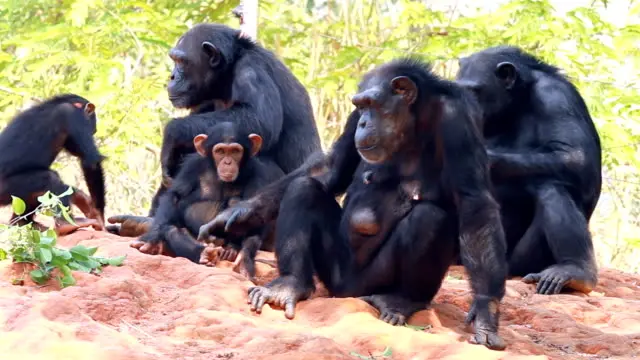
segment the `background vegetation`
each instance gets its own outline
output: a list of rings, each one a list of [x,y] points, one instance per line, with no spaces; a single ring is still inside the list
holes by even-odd
[[[640,207],[638,146],[640,139],[640,2],[631,0],[587,1],[577,7],[562,1],[536,0],[493,1],[486,5],[481,1],[466,2],[482,7],[478,10],[465,5],[463,1],[353,0],[346,1],[281,0],[260,2],[258,41],[278,54],[309,89],[325,147],[332,142],[351,108],[349,99],[361,74],[375,65],[404,54],[418,54],[432,60],[437,71],[447,77],[455,75],[458,56],[496,44],[515,44],[566,70],[586,99],[603,141],[605,169],[603,194],[592,223],[600,265],[634,271],[640,269],[640,230],[637,224]],[[107,156],[108,196],[108,213],[146,213],[160,178],[158,154],[163,124],[177,114],[168,101],[165,89],[171,63],[166,53],[179,36],[197,22],[221,22],[236,27],[239,23],[229,14],[238,1],[102,0],[0,0],[0,118],[5,123],[18,111],[41,99],[63,92],[73,92],[87,97],[97,105],[99,120],[98,140],[101,151]],[[68,183],[85,188],[76,162],[62,155],[56,167]]]

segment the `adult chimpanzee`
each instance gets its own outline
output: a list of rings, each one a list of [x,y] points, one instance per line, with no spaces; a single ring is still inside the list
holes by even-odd
[[[499,46],[483,50],[461,60],[457,81],[474,91],[484,111],[484,129],[491,166],[491,172],[502,214],[508,246],[508,257],[511,275],[524,277],[524,282],[537,282],[537,292],[543,294],[557,294],[565,287],[589,293],[597,281],[597,269],[588,223],[601,193],[601,147],[599,137],[584,101],[576,88],[556,68],[545,63],[516,47]]]
[[[225,209],[233,202],[253,195],[259,189],[285,175],[280,168],[263,164],[256,156],[262,146],[262,139],[259,135],[243,133],[236,123],[222,122],[211,128],[208,135],[199,133],[193,140],[197,153],[187,156],[183,165],[168,190],[160,199],[160,204],[149,231],[131,245],[144,253],[155,254],[162,253],[166,250],[174,255],[187,258],[194,262],[199,262],[212,265],[220,254],[223,259],[234,261],[238,250],[243,249],[240,253],[244,267],[243,271],[252,279],[255,275],[254,261],[257,250],[263,245],[263,239],[269,239],[273,229],[271,224],[258,233],[246,238],[227,238],[224,242],[232,248],[221,254],[213,253],[203,245],[195,241],[194,237],[198,236],[200,227],[214,218],[221,210]],[[264,249],[273,251],[273,244],[265,243]]]
[[[169,54],[175,64],[168,87],[169,98],[175,107],[194,110],[213,99],[221,99],[230,105],[227,109],[199,113],[183,118],[173,120],[165,126],[162,153],[162,165],[163,175],[170,178],[177,172],[177,156],[183,146],[192,147],[191,141],[195,135],[206,132],[213,125],[222,121],[237,122],[242,131],[260,134],[264,141],[260,157],[273,161],[286,173],[298,168],[310,154],[321,149],[320,141],[307,91],[286,66],[271,52],[249,39],[239,37],[240,31],[218,24],[198,24],[183,35]]]
[[[471,278],[474,300],[467,321],[475,321],[475,334],[471,341],[501,350],[506,346],[498,334],[499,303],[504,294],[507,271],[504,241],[498,206],[491,194],[487,155],[473,121],[479,110],[471,95],[451,82],[438,78],[425,63],[415,59],[399,59],[381,66],[365,75],[352,101],[357,108],[350,116],[344,130],[328,156],[311,157],[306,165],[260,191],[256,196],[222,212],[201,230],[214,235],[229,233],[238,235],[276,219],[276,251],[280,277],[263,287],[249,288],[251,308],[259,312],[265,303],[282,306],[288,319],[294,317],[295,303],[308,297],[314,290],[314,271],[333,296],[360,296],[379,310],[381,319],[392,324],[402,323],[416,311],[426,306],[436,294],[458,248]],[[340,207],[334,198],[345,191],[344,208]]]
[[[164,192],[177,172],[184,155],[194,152],[192,140],[197,134],[206,133],[211,126],[223,121],[237,122],[243,132],[260,134],[264,140],[263,148],[259,156],[264,163],[271,166],[279,166],[286,174],[298,168],[310,154],[321,149],[320,140],[307,91],[286,66],[272,53],[250,39],[240,36],[240,31],[218,24],[198,24],[183,35],[169,54],[175,64],[168,86],[168,94],[173,105],[178,108],[187,108],[192,111],[189,116],[172,120],[165,126],[161,154],[163,181],[153,200],[149,216],[154,216],[160,195]],[[136,228],[137,217],[117,216],[108,220],[122,223],[122,228],[111,227],[111,231],[132,236],[138,235]]]
[[[91,194],[91,198],[79,189],[74,188],[71,196],[61,198],[62,203],[66,206],[73,204],[79,207],[86,216],[95,220],[76,219],[76,225],[71,224],[56,215],[55,222],[57,234],[66,234],[80,227],[91,226],[97,229],[102,229],[105,204],[105,188],[101,162],[103,158],[94,142],[93,135],[96,131],[96,121],[95,106],[85,98],[72,94],[64,94],[49,99],[15,116],[0,135],[0,204],[7,205],[11,203],[12,195],[22,198],[26,204],[26,214],[30,213],[39,205],[37,198],[48,191],[58,195],[64,192],[70,187],[62,182],[57,172],[49,168],[61,150],[65,149],[73,155],[81,159],[82,170],[89,190]],[[34,214],[29,214],[18,223],[32,222]],[[12,220],[18,216],[13,213]]]

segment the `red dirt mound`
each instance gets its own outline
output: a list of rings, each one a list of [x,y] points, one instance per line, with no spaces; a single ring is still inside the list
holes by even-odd
[[[326,298],[321,290],[314,299],[298,304],[295,320],[286,320],[283,312],[266,307],[260,315],[251,313],[246,303],[246,288],[252,284],[228,268],[209,268],[194,264],[185,259],[143,255],[128,246],[129,239],[92,231],[80,231],[60,240],[60,246],[99,246],[98,254],[107,256],[128,255],[123,267],[106,267],[100,276],[75,272],[78,285],[60,290],[55,283],[40,288],[29,281],[23,286],[11,285],[11,279],[21,274],[19,267],[7,261],[0,262],[0,348],[5,355],[0,358],[29,359],[283,359],[383,359],[379,356],[386,348],[389,359],[568,359],[601,358],[630,359],[640,354],[640,277],[606,269],[601,271],[600,284],[590,296],[572,294],[551,296],[535,295],[533,286],[511,279],[502,307],[501,333],[509,345],[503,353],[465,342],[470,335],[462,323],[469,307],[470,293],[461,268],[452,268],[432,307],[413,316],[408,327],[394,327],[377,320],[377,312],[361,300]],[[261,283],[273,277],[276,271],[267,265],[259,263],[258,268]]]

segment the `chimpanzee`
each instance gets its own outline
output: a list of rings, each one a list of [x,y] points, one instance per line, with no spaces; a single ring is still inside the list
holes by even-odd
[[[260,312],[265,303],[284,307],[286,318],[293,318],[296,303],[309,297],[315,288],[313,278],[315,272],[333,296],[347,297],[358,296],[378,309],[382,320],[392,324],[404,323],[413,313],[425,307],[436,294],[450,264],[459,250],[470,276],[474,299],[466,321],[475,323],[475,334],[470,341],[503,350],[506,344],[498,335],[499,304],[504,294],[507,271],[506,252],[498,204],[492,197],[487,156],[473,118],[482,114],[472,96],[462,88],[433,74],[429,65],[415,58],[401,58],[380,66],[364,76],[352,101],[357,108],[349,117],[343,132],[328,155],[312,156],[302,167],[260,191],[257,195],[222,212],[202,230],[217,236],[228,232],[238,236],[276,218],[276,253],[280,277],[264,286],[251,287],[248,292],[252,310]],[[345,192],[343,208],[334,198]]]
[[[496,197],[501,206],[507,243],[510,276],[524,276],[524,282],[537,283],[537,292],[541,294],[557,294],[565,287],[588,293],[597,284],[597,267],[588,223],[601,193],[601,146],[599,136],[583,99],[576,88],[555,68],[514,46],[500,46],[486,49],[461,59],[457,81],[474,92],[484,111],[484,129]]]
[[[262,146],[262,139],[259,135],[243,133],[237,123],[223,122],[211,127],[208,134],[198,134],[193,140],[197,154],[188,155],[177,176],[167,191],[160,199],[160,204],[149,231],[131,245],[144,253],[155,254],[166,252],[194,261],[212,265],[218,258],[233,261],[238,254],[237,250],[242,249],[240,253],[244,272],[251,278],[255,275],[254,260],[258,249],[263,245],[263,249],[273,251],[273,244],[268,242],[263,244],[263,240],[269,240],[273,229],[272,223],[263,230],[246,238],[237,238],[229,237],[222,243],[229,246],[228,250],[214,253],[195,240],[201,226],[214,218],[216,214],[233,203],[252,195],[260,188],[284,176],[280,167],[264,165],[256,155]]]
[[[250,39],[239,37],[240,31],[219,24],[198,24],[183,35],[169,54],[175,64],[168,86],[169,99],[175,107],[194,109],[213,99],[220,99],[229,103],[230,107],[226,109],[199,113],[185,118],[172,120],[165,128],[162,151],[162,174],[170,178],[177,172],[176,151],[184,144],[190,144],[194,136],[200,133],[206,133],[209,127],[222,121],[237,122],[243,132],[259,133],[264,139],[263,150],[260,156],[274,161],[286,173],[298,168],[310,154],[321,148],[319,135],[313,116],[313,111],[307,91],[286,66],[272,53]]]
[[[58,195],[66,191],[70,187],[62,182],[58,173],[49,168],[62,149],[81,159],[82,170],[92,198],[76,187],[70,196],[61,198],[62,203],[68,207],[74,203],[89,219],[74,219],[75,225],[69,223],[60,216],[55,216],[55,230],[60,235],[67,234],[81,227],[91,226],[100,231],[104,226],[105,188],[101,162],[103,158],[96,146],[93,137],[96,131],[97,118],[95,112],[95,105],[83,97],[73,94],[63,94],[51,98],[15,116],[0,134],[0,205],[9,205],[12,201],[11,195],[24,199],[26,206],[26,216],[17,222],[23,224],[33,221],[34,214],[30,214],[39,204],[37,198],[48,191]],[[17,214],[12,214],[12,221],[17,218]],[[38,223],[33,225],[41,227]]]
[[[163,181],[152,202],[149,216],[154,216],[157,207],[159,196],[165,191],[172,178],[176,175],[184,155],[194,152],[192,140],[197,134],[206,133],[211,126],[223,121],[237,122],[243,132],[260,134],[264,138],[263,148],[259,156],[264,163],[281,168],[286,174],[299,167],[309,155],[321,149],[320,139],[313,115],[313,111],[307,91],[291,72],[275,55],[252,40],[242,36],[239,31],[220,24],[205,24],[197,24],[183,35],[169,54],[175,65],[167,88],[170,101],[175,107],[191,109],[191,113],[188,117],[174,119],[167,124],[164,130],[161,158]],[[136,236],[136,217],[116,216],[109,221],[123,222],[121,232]],[[215,100],[227,105],[222,110],[215,104]],[[119,232],[117,226],[110,229],[114,232]]]

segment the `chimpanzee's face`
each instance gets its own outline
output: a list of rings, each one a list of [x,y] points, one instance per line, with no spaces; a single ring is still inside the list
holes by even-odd
[[[371,164],[382,163],[390,159],[394,153],[399,151],[405,137],[413,128],[415,117],[410,108],[417,96],[417,88],[415,84],[410,78],[403,76],[392,77],[386,76],[380,76],[372,73],[365,76],[359,87],[359,93],[352,97],[352,102],[358,109],[360,117],[355,135],[355,145],[362,159]]]
[[[223,57],[216,46],[207,40],[205,36],[194,27],[179,39],[175,47],[170,50],[169,55],[174,63],[167,89],[169,98],[175,108],[193,108],[210,99],[211,95],[211,90],[216,88],[216,83],[222,70]]]
[[[482,108],[484,115],[489,120],[493,118],[500,117],[511,104],[512,98],[511,90],[516,82],[517,76],[517,72],[515,67],[512,63],[503,61],[489,53],[480,52],[459,60],[459,68],[456,78],[456,82],[472,92],[475,96]]]

